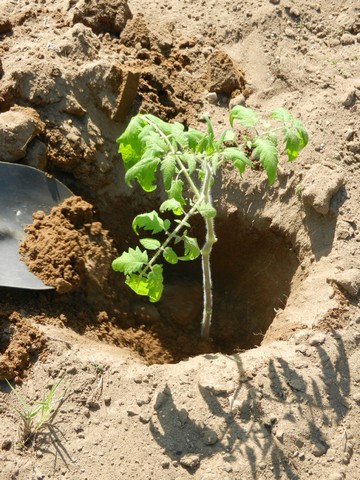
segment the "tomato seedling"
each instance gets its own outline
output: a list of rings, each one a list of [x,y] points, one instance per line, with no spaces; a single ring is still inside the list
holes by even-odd
[[[117,140],[125,169],[125,180],[130,187],[132,181],[136,180],[145,192],[151,192],[161,183],[167,198],[159,207],[159,212],[155,210],[135,216],[131,226],[138,236],[140,228],[152,235],[139,240],[141,247],[130,248],[113,261],[112,266],[114,270],[124,273],[126,278],[125,283],[137,294],[147,296],[151,302],[159,301],[163,291],[163,261],[173,264],[183,261],[191,261],[201,256],[203,276],[203,314],[201,326],[201,337],[209,340],[212,311],[212,283],[210,258],[213,246],[217,240],[215,232],[214,219],[217,213],[214,207],[211,192],[216,175],[224,164],[230,162],[241,174],[257,160],[266,172],[269,185],[273,184],[276,178],[279,152],[279,139],[289,162],[293,161],[308,142],[308,136],[303,123],[282,107],[271,112],[268,122],[263,122],[254,110],[241,106],[235,106],[230,112],[229,120],[230,126],[216,139],[210,119],[205,117],[207,132],[190,128],[186,130],[183,124],[176,122],[168,123],[150,114],[140,114],[132,118],[125,131]],[[205,221],[206,236],[204,245],[200,249],[197,239],[189,234],[190,219],[199,213]],[[243,129],[240,143],[238,140],[240,133],[233,128],[236,120]],[[161,215],[168,211],[173,213],[173,221]]]

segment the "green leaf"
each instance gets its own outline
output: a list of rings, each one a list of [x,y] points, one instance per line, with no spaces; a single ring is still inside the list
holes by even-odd
[[[293,124],[291,128],[284,128],[283,133],[283,141],[285,145],[285,149],[288,156],[288,160],[292,161],[296,159],[300,151],[307,145],[308,141],[308,135],[306,130],[303,124],[300,120],[294,119]]]
[[[211,205],[211,204],[203,202],[199,204],[197,208],[202,217],[207,219],[209,218],[213,218],[216,216],[217,212],[215,208]]]
[[[152,231],[153,234],[155,234],[168,229],[170,225],[170,221],[161,219],[156,211],[151,212],[137,215],[134,219],[132,223],[132,227],[136,234],[138,234],[137,227],[141,227],[145,230]]]
[[[222,155],[227,159],[231,161],[232,161],[233,165],[238,169],[241,174],[245,171],[246,165],[253,167],[253,165],[243,150],[239,147],[227,147],[229,148],[225,148],[222,152]]]
[[[169,189],[171,185],[171,182],[175,174],[176,168],[176,155],[169,153],[162,159],[160,169],[162,173],[164,186],[165,190]]]
[[[236,134],[234,130],[232,130],[226,129],[215,143],[216,150],[220,150],[221,147],[224,142],[231,142],[235,140],[236,136]]]
[[[178,179],[172,181],[171,184],[170,188],[166,191],[169,198],[170,199],[172,198],[178,201],[181,205],[185,205],[186,203],[184,199],[182,194],[183,186],[184,184],[182,180]]]
[[[232,127],[234,119],[238,120],[243,126],[247,128],[254,128],[259,121],[259,117],[252,109],[239,105],[236,106],[230,111],[230,115],[229,120]]]
[[[147,238],[144,238],[139,240],[139,242],[148,250],[156,250],[160,248],[161,244],[157,239]]]
[[[151,302],[157,302],[161,297],[163,290],[163,284],[162,265],[154,265],[151,270],[147,275],[143,275],[131,274],[127,276],[125,283],[136,293],[143,296],[148,296]]]
[[[175,264],[178,263],[178,257],[174,250],[170,247],[168,247],[170,246],[166,247],[163,253],[163,256],[166,261],[171,264]]]
[[[179,260],[186,261],[190,261],[196,259],[201,253],[198,243],[196,238],[189,237],[185,235],[182,238],[184,245],[184,256],[180,257],[178,257]]]
[[[187,166],[188,172],[191,175],[195,170],[197,165],[196,161],[196,157],[195,154],[185,153],[184,153],[180,156],[180,160]]]
[[[256,137],[253,142],[255,147],[253,154],[255,158],[258,158],[266,173],[268,178],[269,185],[273,184],[276,178],[277,170],[278,159],[277,154],[277,150],[276,146],[272,140],[268,138]]]
[[[127,127],[120,137],[116,140],[119,145],[118,150],[122,157],[122,158],[126,171],[139,161],[143,154],[145,149],[145,145],[139,137],[140,131],[147,125],[142,115],[137,115],[131,119]]]
[[[198,151],[198,146],[203,140],[206,136],[205,134],[197,130],[190,128],[189,129],[185,134],[186,134],[189,148],[193,151]]]
[[[148,256],[146,251],[142,252],[137,246],[136,249],[129,248],[128,252],[123,252],[121,256],[117,258],[112,262],[112,266],[113,270],[117,271],[122,272],[126,275],[132,273],[137,272],[142,269],[143,266],[147,264],[148,260]]]
[[[183,211],[180,201],[179,203],[175,198],[171,198],[167,200],[166,200],[161,204],[160,208],[160,212],[168,211],[172,211],[175,215],[180,215],[184,212]]]
[[[156,189],[156,185],[153,184],[156,178],[155,175],[160,159],[147,158],[143,158],[132,166],[125,174],[125,180],[128,185],[131,186],[131,180],[136,179],[145,192],[150,192]]]
[[[277,108],[271,112],[270,117],[275,119],[281,123],[286,124],[293,121],[293,117],[291,113],[287,110],[283,108]]]

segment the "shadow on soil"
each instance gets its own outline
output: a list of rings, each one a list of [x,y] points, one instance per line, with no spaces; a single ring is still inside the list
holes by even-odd
[[[334,420],[338,423],[347,414],[346,399],[350,392],[350,375],[346,353],[341,336],[334,330],[333,335],[336,345],[335,361],[331,360],[330,353],[322,346],[318,345],[316,349],[321,370],[317,379],[302,376],[283,358],[269,359],[267,375],[270,387],[265,391],[248,380],[245,374],[241,358],[238,354],[231,357],[236,363],[239,376],[238,386],[231,399],[229,407],[229,395],[217,393],[200,385],[199,391],[209,413],[207,417],[212,419],[208,425],[195,423],[191,418],[189,412],[177,405],[173,394],[167,385],[161,394],[162,400],[157,410],[157,419],[150,422],[150,430],[155,440],[172,460],[180,461],[183,456],[191,454],[198,456],[200,460],[210,457],[217,453],[222,453],[222,459],[230,465],[239,466],[239,461],[246,462],[252,479],[258,478],[259,472],[265,463],[270,466],[274,478],[300,479],[301,454],[296,458],[289,457],[284,441],[290,442],[278,428],[279,419],[264,413],[263,406],[267,403],[266,410],[271,411],[269,404],[279,404],[283,406],[282,418],[296,427],[300,415],[302,424],[299,425],[298,436],[310,443],[305,449],[317,457],[323,455],[329,447],[321,426],[330,426]],[[299,443],[294,445],[295,450],[305,446]],[[302,428],[306,420],[306,431]]]

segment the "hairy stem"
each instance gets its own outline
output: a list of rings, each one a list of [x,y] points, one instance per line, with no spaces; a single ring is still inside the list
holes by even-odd
[[[210,259],[212,249],[217,240],[214,227],[214,217],[210,218],[205,218],[206,232],[206,237],[204,245],[201,251],[202,259],[203,283],[203,314],[201,328],[201,336],[204,340],[208,340],[210,336],[210,330],[212,315],[213,304],[212,291],[212,283]],[[211,166],[207,161],[205,167],[206,170],[203,188],[204,199],[207,204],[212,205],[212,201],[210,189],[213,178]]]

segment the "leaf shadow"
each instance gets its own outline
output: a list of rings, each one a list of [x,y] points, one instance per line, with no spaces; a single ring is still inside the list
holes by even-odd
[[[221,453],[223,461],[236,465],[241,457],[249,469],[249,478],[254,480],[262,474],[261,469],[271,465],[272,479],[300,479],[303,457],[292,458],[289,454],[289,444],[279,433],[277,424],[279,420],[288,422],[303,430],[303,438],[307,439],[309,449],[321,448],[326,454],[329,444],[324,427],[330,427],[335,417],[337,425],[347,414],[346,399],[350,392],[350,374],[346,351],[340,334],[333,332],[335,340],[332,345],[314,346],[313,353],[320,358],[318,376],[312,377],[301,375],[293,364],[281,357],[268,359],[267,376],[269,380],[269,388],[265,391],[256,384],[253,379],[246,376],[241,356],[237,354],[229,357],[236,362],[238,374],[237,386],[229,402],[229,393],[215,391],[198,383],[198,393],[206,408],[208,421],[201,423],[192,418],[190,412],[176,404],[175,396],[168,385],[160,394],[162,398],[155,415],[150,422],[150,432],[155,440],[173,461],[179,462],[182,456],[188,454],[195,454],[202,460]],[[264,410],[271,411],[271,404],[276,412],[283,411],[281,419],[269,416]]]

